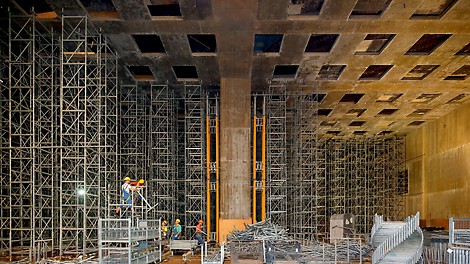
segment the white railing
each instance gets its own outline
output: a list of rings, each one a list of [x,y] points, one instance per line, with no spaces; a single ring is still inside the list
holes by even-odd
[[[377,263],[381,260],[394,248],[405,241],[408,237],[416,231],[420,230],[419,225],[419,211],[415,216],[409,217],[404,221],[406,224],[397,230],[377,247],[372,256],[372,263]],[[384,223],[382,217],[376,217],[377,225],[374,224],[372,237],[374,236]],[[415,255],[419,254],[418,261],[421,256],[422,250],[423,236],[421,231],[421,244]],[[408,263],[416,263],[417,259],[415,262],[405,262]]]
[[[375,214],[374,219],[374,223],[372,227],[371,236],[371,240],[373,240],[373,238],[379,228],[382,226],[383,222],[383,217],[384,216]]]
[[[470,218],[449,218],[449,247],[448,251],[449,257],[449,264],[470,263]]]

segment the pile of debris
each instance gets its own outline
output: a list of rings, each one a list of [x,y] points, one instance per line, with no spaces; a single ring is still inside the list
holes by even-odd
[[[285,240],[290,239],[287,234],[287,230],[282,227],[272,223],[270,219],[252,224],[245,224],[245,229],[240,231],[236,229],[229,234],[228,238],[232,241],[243,241],[266,240]]]

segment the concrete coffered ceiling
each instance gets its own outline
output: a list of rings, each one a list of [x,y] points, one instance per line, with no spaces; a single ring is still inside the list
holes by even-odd
[[[286,81],[288,91],[302,90],[313,93],[325,94],[319,105],[320,130],[324,133],[338,131],[341,136],[388,133],[406,134],[429,121],[444,115],[470,101],[469,77],[470,73],[470,0],[290,0],[98,0],[44,0],[38,14],[75,15],[88,15],[94,25],[106,35],[119,56],[121,83],[145,82],[168,83],[178,89],[184,81],[198,80],[204,85],[218,86],[222,77],[250,77],[252,81],[252,92],[267,93],[268,80]],[[31,8],[29,1],[11,0],[9,5],[13,12],[29,13]],[[141,70],[145,73],[143,78],[132,76]]]

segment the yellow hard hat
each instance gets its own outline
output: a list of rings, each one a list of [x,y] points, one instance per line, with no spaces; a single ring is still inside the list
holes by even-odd
[[[167,221],[165,220],[164,219],[163,224],[167,224]]]
[[[126,177],[125,176],[124,181],[130,181],[131,180],[130,177]]]
[[[142,179],[141,178],[138,182],[139,184],[143,184],[145,181]]]
[[[203,220],[199,220],[198,223],[204,223],[204,221]]]
[[[180,223],[180,219],[176,219],[176,221],[174,222]]]

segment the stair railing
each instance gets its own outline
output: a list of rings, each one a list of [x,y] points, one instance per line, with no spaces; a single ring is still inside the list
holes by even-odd
[[[419,211],[415,216],[409,217],[404,221],[406,224],[397,230],[394,234],[390,236],[383,242],[377,248],[374,252],[372,256],[372,264],[378,263],[382,259],[394,248],[405,241],[409,236],[417,230],[420,230],[419,225]],[[379,226],[374,233],[379,229]],[[422,247],[420,247],[420,248],[422,252]],[[416,252],[417,255],[420,252]]]

